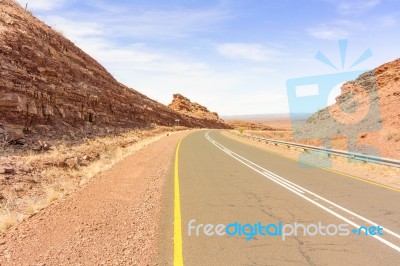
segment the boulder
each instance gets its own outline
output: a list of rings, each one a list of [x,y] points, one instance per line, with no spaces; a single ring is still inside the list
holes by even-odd
[[[10,167],[0,167],[0,174],[11,174],[15,173],[15,172],[14,168]]]
[[[22,129],[20,128],[6,128],[5,131],[5,139],[8,143],[13,144],[24,144],[25,142],[25,135]]]
[[[77,168],[80,164],[81,162],[79,158],[77,157],[72,157],[74,158],[69,158],[63,161],[62,166],[67,167],[72,169],[73,168]]]

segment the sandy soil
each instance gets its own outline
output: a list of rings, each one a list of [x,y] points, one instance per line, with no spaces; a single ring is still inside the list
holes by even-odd
[[[287,119],[273,119],[267,120],[253,121],[256,123],[260,123],[271,126],[271,127],[276,128],[287,130],[291,130],[291,122],[289,118]]]
[[[398,189],[400,189],[400,169],[398,168],[380,165],[371,163],[349,162],[347,158],[336,156],[334,155],[331,170],[337,171],[363,179],[368,180],[375,182]],[[277,153],[296,160],[298,159],[300,154],[303,153],[303,149],[288,148],[285,146],[276,146],[273,144],[268,144],[254,140],[241,137],[229,131],[225,131],[224,134],[234,139]]]
[[[168,135],[173,131],[183,130],[184,128],[178,127],[170,128],[157,126],[153,128],[129,130],[123,133],[83,140],[76,142],[61,141],[57,143],[51,143],[47,150],[36,151],[32,150],[22,151],[11,145],[0,152],[0,234],[10,227],[44,208],[53,202],[73,193],[93,177],[100,173],[108,170],[121,160],[145,146]],[[6,175],[1,171],[3,167],[14,170]]]
[[[156,247],[159,220],[160,216],[162,191],[166,175],[178,141],[187,133],[183,132],[174,134],[157,141],[138,151],[117,164],[110,170],[93,179],[82,189],[62,200],[53,204],[0,236],[0,265],[149,265],[157,252]]]

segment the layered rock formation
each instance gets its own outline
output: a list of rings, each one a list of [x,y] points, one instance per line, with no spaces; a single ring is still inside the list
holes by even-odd
[[[192,102],[187,98],[180,94],[174,94],[173,97],[171,104],[169,104],[169,108],[170,108],[175,111],[180,113],[194,118],[199,119],[210,121],[210,123],[214,123],[217,125],[222,124],[220,125],[225,124],[223,120],[219,118],[218,114],[215,112],[211,112],[205,107],[195,102]],[[229,126],[224,126],[227,127]]]
[[[117,128],[143,127],[151,124],[166,125],[175,125],[175,120],[179,118],[181,126],[196,127],[227,127],[223,122],[183,115],[159,103],[150,99],[144,95],[117,82],[101,65],[68,40],[27,12],[12,0],[1,0],[0,5],[0,136],[18,141],[23,133],[33,136],[40,135],[57,138],[62,135],[77,136],[111,131]],[[17,135],[16,139],[10,135]]]
[[[309,136],[334,136],[344,137],[351,140],[347,144],[347,149],[363,152],[363,149],[356,149],[361,145],[367,145],[374,148],[379,151],[377,155],[396,158],[400,159],[400,110],[399,106],[400,100],[400,59],[387,63],[373,70],[363,74],[355,80],[345,83],[341,89],[341,93],[336,99],[336,103],[316,113],[307,120],[301,129],[300,135],[304,137]],[[363,153],[371,153],[368,149]]]

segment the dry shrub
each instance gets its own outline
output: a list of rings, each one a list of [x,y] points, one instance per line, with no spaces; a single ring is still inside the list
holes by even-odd
[[[400,140],[400,133],[399,131],[389,130],[384,133],[384,138],[386,141],[390,141],[399,142]]]
[[[7,187],[2,191],[2,195],[6,200],[1,203],[0,208],[0,232],[4,231],[19,221],[36,213],[50,204],[64,197],[100,173],[107,171],[119,162],[134,152],[164,136],[166,132],[178,130],[164,127],[154,129],[148,130],[134,130],[116,135],[95,138],[76,143],[69,143],[65,141],[61,141],[51,144],[52,148],[48,151],[39,153],[33,151],[29,151],[18,156],[18,163],[17,168],[29,168],[31,178],[34,182],[25,185],[17,183],[11,185]],[[71,157],[78,158],[80,163],[73,168],[68,168],[64,166],[63,162]]]
[[[44,207],[45,205],[44,203],[38,200],[34,199],[29,199],[26,203],[26,205],[25,210],[26,214],[31,215],[36,213]]]
[[[57,200],[62,198],[63,194],[62,192],[58,190],[53,187],[47,187],[45,190],[46,194],[46,198],[48,203],[53,203],[51,202],[57,201]]]
[[[1,214],[0,215],[0,233],[4,232],[5,231],[9,228],[11,227],[18,222],[17,214],[16,213],[4,212]]]

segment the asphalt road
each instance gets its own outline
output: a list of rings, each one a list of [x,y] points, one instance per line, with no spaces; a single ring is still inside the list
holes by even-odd
[[[166,204],[163,219],[159,262],[163,264],[188,265],[400,265],[400,192],[381,187],[322,169],[300,167],[298,162],[234,140],[223,135],[218,131],[200,131],[191,134],[182,140],[170,172],[165,195]]]

